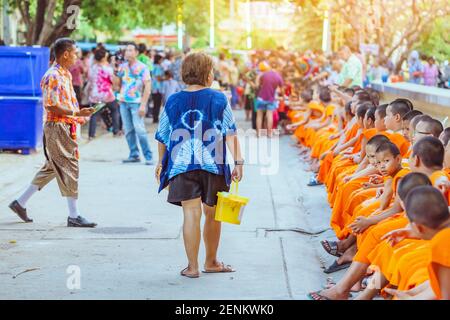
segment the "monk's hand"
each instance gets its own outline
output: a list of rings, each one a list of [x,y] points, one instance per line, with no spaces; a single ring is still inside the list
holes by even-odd
[[[374,187],[374,186],[373,184],[369,182],[366,182],[362,184],[362,185],[364,189],[368,189]]]
[[[369,176],[369,182],[373,184],[379,184],[383,183],[383,178],[382,176],[377,174],[374,174]]]
[[[376,193],[376,197],[377,199],[381,197],[384,191],[384,189],[382,188],[378,188]]]
[[[444,181],[439,181],[435,187],[439,189],[444,196],[448,195],[447,194],[450,190],[450,181],[446,180]]]
[[[351,175],[344,177],[344,180],[343,178],[344,183],[346,183],[353,179],[353,176]]]
[[[325,158],[329,153],[330,152],[325,152],[320,156],[320,160],[326,159]]]
[[[352,223],[354,232],[358,234],[364,232],[368,227],[372,225],[372,221],[370,218],[362,217],[357,217],[355,221]]]
[[[413,296],[407,291],[403,291],[390,288],[385,288],[384,291],[392,296],[394,296],[399,300],[409,300],[413,299]]]
[[[403,228],[401,229],[394,230],[390,232],[389,232],[382,237],[381,240],[387,240],[390,245],[394,246],[405,239],[411,238],[415,237],[413,231],[409,228]]]

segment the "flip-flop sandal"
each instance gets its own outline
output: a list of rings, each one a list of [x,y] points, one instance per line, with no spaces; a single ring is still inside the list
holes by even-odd
[[[226,265],[222,262],[221,264],[221,268],[218,270],[204,270],[201,272],[206,273],[232,273],[237,271],[230,266],[232,265]]]
[[[181,271],[180,274],[182,276],[189,278],[199,278],[199,274],[195,275],[190,275],[183,273],[187,270],[188,270],[189,267],[187,267]]]
[[[313,177],[313,179],[312,177],[307,185],[308,186],[319,186],[324,184],[320,182],[316,179],[318,178]]]
[[[325,251],[329,254],[333,256],[339,257],[343,255],[339,252],[338,251],[338,246],[336,241],[333,241],[323,240],[320,242]]]
[[[307,294],[307,298],[310,300],[318,301],[319,300],[332,300],[320,294],[321,292],[322,291],[317,291],[315,292],[311,292]]]
[[[325,269],[324,270],[323,272],[327,274],[333,273],[338,271],[341,270],[348,268],[351,264],[351,262],[343,263],[344,264],[339,264],[338,265],[337,260],[335,260],[332,265]]]

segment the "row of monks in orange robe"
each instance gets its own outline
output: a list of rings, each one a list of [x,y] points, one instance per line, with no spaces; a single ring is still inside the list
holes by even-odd
[[[336,257],[335,262],[324,271],[330,273],[346,268],[344,276],[336,283],[326,283],[324,289],[309,293],[308,297],[314,300],[347,299],[356,293],[355,299],[371,299],[381,296],[387,299],[450,299],[450,219],[448,206],[450,199],[449,185],[450,169],[450,128],[444,129],[440,121],[422,113],[408,99],[399,99],[381,105],[378,93],[369,89],[353,88],[321,87],[314,89],[304,89],[298,100],[291,101],[288,117],[291,122],[289,127],[304,159],[311,164],[311,170],[314,174],[309,187],[323,185],[328,195],[328,201],[332,211],[330,225],[336,236],[335,240],[321,240],[322,247],[327,253]]]

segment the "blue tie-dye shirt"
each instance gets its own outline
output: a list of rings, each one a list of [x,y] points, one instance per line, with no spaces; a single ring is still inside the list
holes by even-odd
[[[159,191],[163,190],[168,184],[170,179],[179,174],[195,170],[202,170],[219,175],[224,175],[228,186],[231,182],[231,175],[229,166],[226,160],[226,136],[236,134],[236,126],[232,111],[226,96],[219,91],[207,88],[195,92],[181,91],[170,96],[160,117],[159,127],[155,136],[156,140],[164,144],[167,149],[163,159]]]

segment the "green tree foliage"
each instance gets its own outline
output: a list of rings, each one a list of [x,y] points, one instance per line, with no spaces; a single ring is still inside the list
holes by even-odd
[[[427,56],[431,56],[440,61],[450,60],[450,19],[446,18],[441,18],[436,20],[432,26],[422,34],[420,41],[416,44],[416,49]]]

